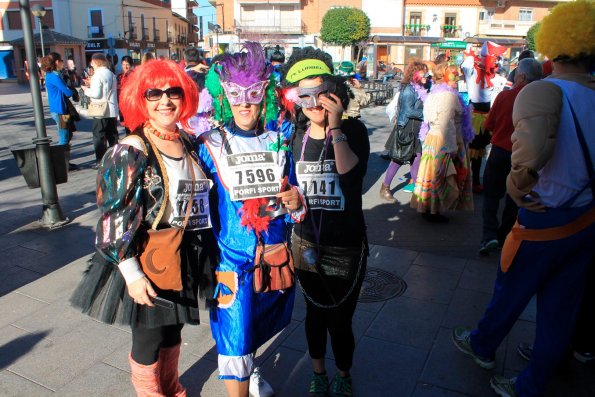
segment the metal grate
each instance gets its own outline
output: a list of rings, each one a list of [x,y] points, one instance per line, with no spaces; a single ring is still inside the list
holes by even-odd
[[[359,302],[368,303],[383,301],[400,296],[406,291],[407,285],[405,281],[396,275],[387,271],[377,268],[370,267],[367,271],[363,284],[359,298]]]

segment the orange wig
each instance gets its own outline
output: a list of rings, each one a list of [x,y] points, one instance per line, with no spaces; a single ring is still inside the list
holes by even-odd
[[[156,88],[161,88],[166,86],[173,87],[182,87],[184,91],[184,96],[181,106],[180,122],[186,131],[192,131],[188,124],[188,120],[196,114],[198,107],[199,95],[197,86],[191,78],[186,74],[182,68],[173,61],[165,60],[153,60],[135,68],[126,81],[126,82],[121,88],[119,107],[124,117],[124,125],[133,131],[144,124],[148,119],[148,114],[146,102],[144,95],[147,89]]]

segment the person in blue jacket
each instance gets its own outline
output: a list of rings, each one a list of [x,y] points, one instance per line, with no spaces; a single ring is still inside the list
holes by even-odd
[[[66,102],[74,93],[69,89],[61,77],[61,71],[64,66],[64,62],[60,54],[52,52],[40,60],[42,69],[45,73],[46,88],[50,111],[51,116],[58,126],[59,145],[64,145],[68,144],[72,138],[72,132],[68,132],[67,121],[61,116],[69,114]]]

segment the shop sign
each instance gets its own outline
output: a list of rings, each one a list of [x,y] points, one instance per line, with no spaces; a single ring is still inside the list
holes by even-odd
[[[88,51],[99,51],[106,48],[105,41],[103,40],[99,40],[97,41],[88,41],[85,46],[85,50]]]
[[[139,48],[141,47],[141,43],[137,41],[129,41],[128,44],[129,48]]]
[[[468,43],[467,43],[463,41],[447,41],[440,43],[439,48],[444,49],[466,49]]]

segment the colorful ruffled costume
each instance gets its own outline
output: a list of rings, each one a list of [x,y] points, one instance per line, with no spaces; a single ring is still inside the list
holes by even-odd
[[[473,210],[473,198],[471,192],[471,177],[469,159],[467,151],[468,143],[473,136],[471,129],[468,111],[457,92],[445,84],[438,84],[433,86],[424,104],[424,123],[420,132],[420,136],[423,140],[422,156],[410,207],[417,209],[418,212],[435,214],[450,210]]]

